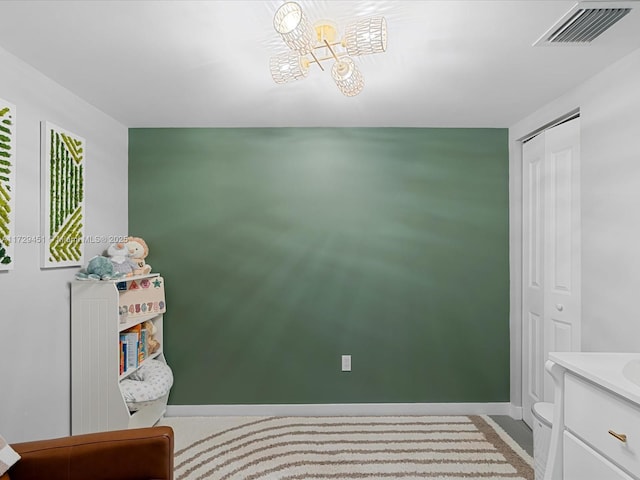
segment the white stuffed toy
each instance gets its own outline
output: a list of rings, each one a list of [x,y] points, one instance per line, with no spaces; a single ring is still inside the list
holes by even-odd
[[[145,259],[149,252],[148,246],[142,238],[136,237],[128,237],[125,246],[127,248],[129,257],[137,264],[133,274],[142,275],[150,273],[152,267],[146,263]]]
[[[109,246],[107,252],[109,258],[114,267],[114,271],[125,276],[132,276],[138,267],[136,262],[130,258],[129,251],[124,243],[117,243]]]

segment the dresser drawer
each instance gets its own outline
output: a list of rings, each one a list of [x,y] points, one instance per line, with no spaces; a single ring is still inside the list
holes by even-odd
[[[564,456],[563,480],[635,480],[615,466],[588,446],[579,440],[570,433],[565,431],[563,440]]]
[[[622,399],[614,394],[570,374],[565,374],[565,427],[586,443],[598,450],[621,468],[636,475],[640,475],[640,409]],[[607,432],[610,430],[622,434],[626,434],[628,441],[622,442]]]

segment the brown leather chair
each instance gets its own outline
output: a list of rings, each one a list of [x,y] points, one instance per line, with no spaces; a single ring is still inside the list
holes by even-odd
[[[10,445],[22,458],[3,475],[0,480],[173,480],[173,462],[174,438],[172,429],[165,426],[78,435],[56,439],[35,441]]]

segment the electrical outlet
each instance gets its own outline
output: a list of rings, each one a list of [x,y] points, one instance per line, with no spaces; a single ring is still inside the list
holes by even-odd
[[[342,355],[342,371],[351,371],[351,355]]]

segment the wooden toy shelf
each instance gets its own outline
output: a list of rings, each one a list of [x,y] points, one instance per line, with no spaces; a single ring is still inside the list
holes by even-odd
[[[152,358],[167,363],[162,349],[165,306],[164,280],[158,273],[115,280],[98,281],[94,280],[74,280],[71,286],[71,429],[72,435],[101,431],[152,426],[165,414],[168,394],[152,404],[132,413],[128,409],[120,388],[120,381],[129,376],[148,360]],[[154,338],[160,342],[160,349],[141,360],[138,366],[120,373],[120,337],[123,332],[150,320],[155,327]]]

